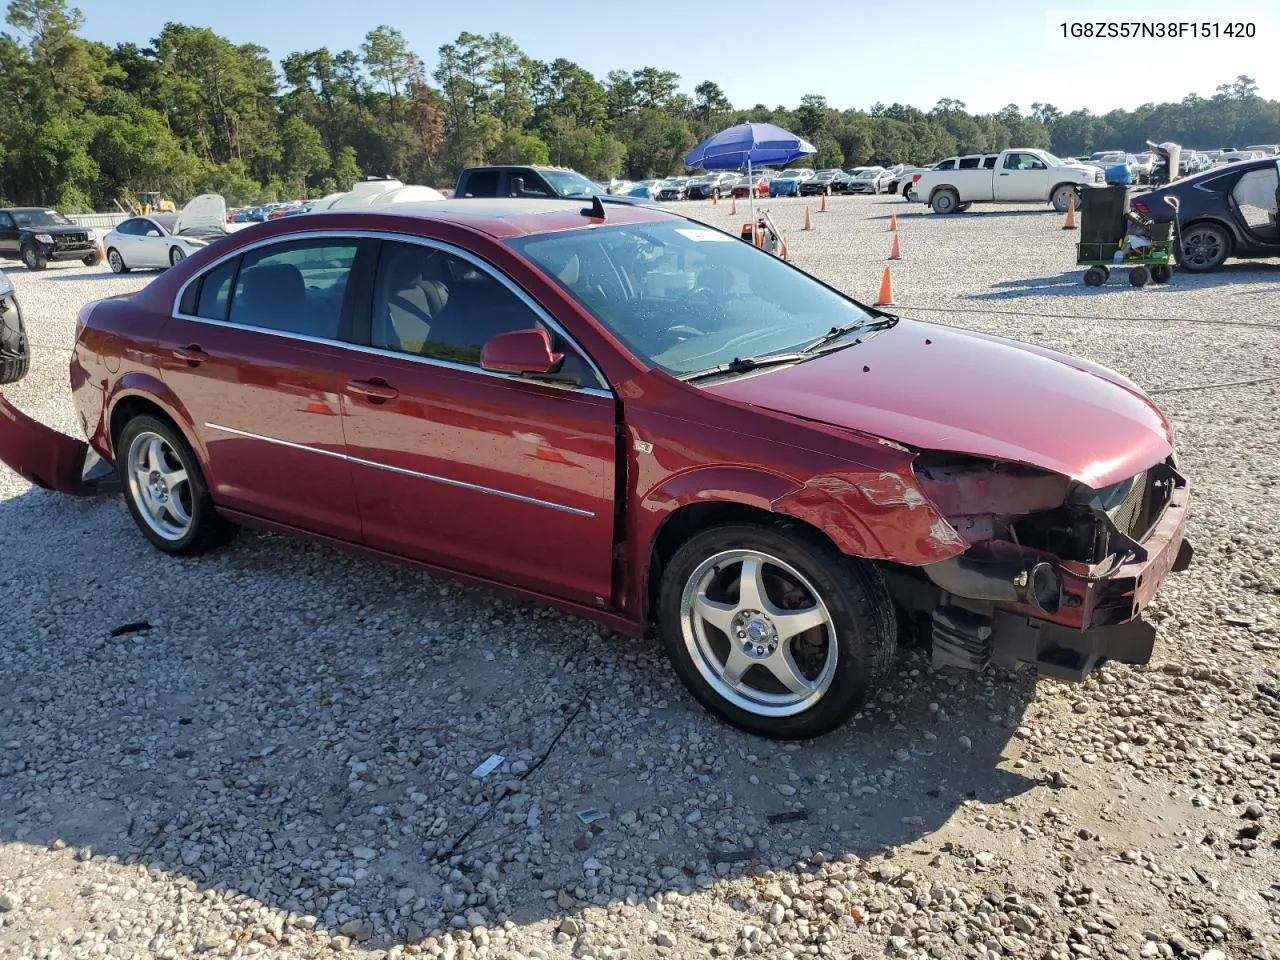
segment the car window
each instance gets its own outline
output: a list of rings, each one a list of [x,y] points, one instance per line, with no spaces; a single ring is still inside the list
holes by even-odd
[[[184,313],[207,319],[225,321],[227,317],[231,288],[240,261],[240,257],[234,257],[209,271],[195,283],[191,284],[184,293],[180,309]]]
[[[416,356],[479,367],[482,345],[495,334],[536,327],[550,333],[555,350],[567,353],[561,372],[577,371],[583,384],[597,386],[596,378],[585,363],[552,327],[543,322],[538,313],[491,273],[445,251],[420,244],[386,241],[382,246],[374,283],[369,345]]]
[[[497,197],[501,173],[495,170],[484,170],[471,172],[467,177],[465,194],[469,196],[488,197]]]
[[[954,170],[956,161],[952,158],[947,160],[941,161],[932,169],[941,171],[944,170]]]
[[[124,221],[117,225],[115,229],[117,233],[127,236],[138,236],[142,234],[142,227],[143,221],[138,218],[133,218]]]
[[[1278,202],[1280,202],[1280,178],[1275,164],[1269,164],[1264,168],[1248,171],[1241,175],[1232,191],[1232,196],[1239,208],[1242,217],[1252,228],[1263,227],[1276,224]]]
[[[1045,169],[1045,164],[1033,155],[1022,153],[1011,153],[1006,155],[1004,165],[1006,169],[1023,171]]]
[[[979,167],[981,158],[975,157],[967,157],[959,160],[958,169],[975,169]]]
[[[158,223],[150,220],[139,220],[139,233],[143,236],[163,236],[165,232]]]
[[[0,229],[11,229],[15,226],[12,217],[8,214],[0,211]]]
[[[983,162],[983,169],[995,169],[998,157],[994,155],[985,158]]]
[[[355,239],[318,238],[283,242],[252,250],[244,254],[233,292],[229,318],[230,322],[254,327],[327,339],[338,338],[343,299],[358,245]]]

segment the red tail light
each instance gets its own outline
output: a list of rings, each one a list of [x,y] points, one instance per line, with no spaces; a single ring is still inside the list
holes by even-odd
[[[914,184],[918,182],[921,178],[923,174],[914,174],[912,177],[912,183]]]
[[[1149,209],[1143,201],[1139,200],[1134,200],[1131,205],[1133,210],[1143,216],[1149,216]]]

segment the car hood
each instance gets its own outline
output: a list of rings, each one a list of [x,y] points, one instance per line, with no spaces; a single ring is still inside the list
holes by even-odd
[[[59,236],[69,234],[86,232],[88,228],[73,224],[67,225],[48,225],[30,226],[18,227],[19,231],[32,234],[47,234],[53,236]]]
[[[1004,338],[904,319],[894,327],[869,337],[866,341],[793,366],[764,369],[758,373],[708,384],[706,391],[728,399],[892,440],[918,450],[947,451],[1028,464],[1100,488],[1128,478],[1170,455],[1173,436],[1165,418],[1137,386],[1120,375],[1087,361]]]
[[[225,200],[220,194],[204,194],[194,198],[183,207],[173,227],[173,232],[176,236],[184,231],[217,232],[226,232],[227,212]]]

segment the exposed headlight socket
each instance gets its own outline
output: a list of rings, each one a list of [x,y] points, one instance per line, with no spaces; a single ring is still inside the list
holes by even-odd
[[[1030,571],[1027,588],[1028,599],[1042,612],[1048,614],[1055,614],[1061,605],[1062,595],[1062,585],[1060,576],[1054,566],[1048,563],[1042,562],[1035,565]]]

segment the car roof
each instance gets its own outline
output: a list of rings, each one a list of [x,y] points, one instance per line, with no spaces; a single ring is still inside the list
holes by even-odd
[[[49,210],[55,210],[56,208],[52,206],[24,206],[20,207],[14,207],[0,208],[9,213],[20,212],[31,212],[36,211],[43,212]]]
[[[508,198],[468,198],[464,199],[404,204],[386,207],[337,210],[307,215],[305,219],[287,218],[293,229],[303,229],[307,223],[328,228],[377,229],[391,221],[422,220],[452,223],[500,239],[571,230],[590,226],[598,221],[583,215],[582,210],[591,208],[589,199],[563,200]],[[667,211],[638,204],[612,202],[604,200],[605,224],[629,224],[684,219]]]

